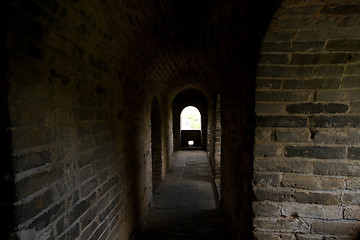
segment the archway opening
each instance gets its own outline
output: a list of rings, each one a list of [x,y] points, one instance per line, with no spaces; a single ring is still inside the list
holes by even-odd
[[[186,106],[182,111],[180,115],[180,119],[181,141],[181,147],[201,147],[201,114],[199,110],[195,107],[193,106]]]

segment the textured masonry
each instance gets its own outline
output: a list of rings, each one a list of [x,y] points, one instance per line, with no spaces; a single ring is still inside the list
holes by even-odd
[[[134,1],[112,0],[11,0],[2,4],[4,32],[1,58],[0,105],[0,183],[2,193],[0,197],[1,221],[0,228],[13,238],[30,239],[132,239],[143,226],[152,200],[152,181],[163,178],[172,155],[179,145],[178,115],[184,106],[197,104],[204,116],[203,147],[208,152],[213,173],[221,173],[221,206],[225,214],[229,231],[233,239],[298,239],[306,240],[333,239],[354,239],[359,230],[360,180],[360,131],[360,51],[360,4],[358,0],[285,0],[278,7],[279,0],[210,1],[206,0],[140,0]],[[193,93],[190,99],[176,100],[189,91]]]
[[[255,197],[253,204],[254,215],[254,234],[257,239],[355,239],[360,232],[360,219],[358,215],[359,177],[360,112],[358,107],[360,99],[360,78],[359,65],[360,43],[359,29],[360,10],[358,1],[297,1],[285,0],[279,8],[269,26],[268,31],[263,41],[257,72],[256,99],[256,130],[254,156],[254,178],[253,182]]]

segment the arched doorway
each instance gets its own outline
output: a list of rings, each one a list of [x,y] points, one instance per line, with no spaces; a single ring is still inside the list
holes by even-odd
[[[201,114],[199,110],[195,107],[193,106],[186,106],[182,111],[180,115],[180,126],[181,134],[180,132],[181,142],[181,147],[194,148],[198,147],[197,148],[201,147],[201,141],[202,143],[201,134]]]
[[[174,150],[176,151],[188,146],[188,142],[181,144],[181,114],[183,110],[187,107],[191,106],[196,108],[200,112],[201,116],[200,123],[200,131],[201,135],[200,140],[201,138],[200,144],[198,147],[204,150],[208,149],[207,148],[207,141],[208,134],[207,136],[208,122],[208,99],[203,93],[198,90],[194,89],[188,89],[179,93],[174,99],[172,104],[173,108],[173,132]],[[188,140],[193,140],[192,138]],[[195,145],[191,146],[194,147]]]

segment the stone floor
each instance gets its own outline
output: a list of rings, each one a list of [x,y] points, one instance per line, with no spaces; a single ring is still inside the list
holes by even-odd
[[[154,188],[153,203],[146,226],[144,230],[137,239],[142,240],[156,239],[157,240],[215,240],[220,239],[224,240],[229,239],[226,234],[224,220],[220,210],[217,207],[212,184],[210,168],[208,161],[207,153],[203,151],[180,151],[176,153],[174,162],[170,163],[169,170],[164,181]]]

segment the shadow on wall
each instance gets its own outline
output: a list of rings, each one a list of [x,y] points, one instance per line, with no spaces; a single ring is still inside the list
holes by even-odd
[[[0,209],[1,213],[0,228],[0,239],[17,239],[12,234],[16,225],[15,222],[15,216],[13,204],[14,200],[15,185],[14,182],[14,172],[11,159],[11,135],[7,128],[10,127],[10,120],[8,106],[7,107],[8,91],[9,87],[7,78],[8,66],[8,55],[6,51],[6,34],[2,34],[1,41],[2,51],[1,58],[2,62],[1,66],[0,87],[0,157],[1,161],[0,174],[0,188],[2,192],[0,199]],[[1,12],[3,16],[7,16],[7,5],[4,5]],[[5,17],[5,21],[2,21],[3,25],[1,29],[5,30],[7,25],[7,17]]]

